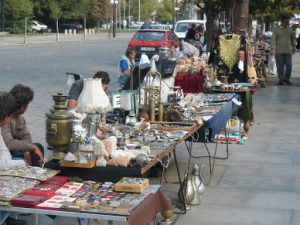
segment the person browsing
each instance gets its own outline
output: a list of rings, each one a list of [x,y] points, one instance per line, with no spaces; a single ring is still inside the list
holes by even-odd
[[[10,94],[12,94],[16,100],[17,107],[14,113],[12,113],[10,123],[6,124],[2,129],[2,133],[3,139],[10,152],[13,157],[22,158],[26,161],[27,165],[34,166],[41,166],[44,161],[44,150],[43,146],[39,143],[33,143],[31,135],[27,127],[26,121],[23,115],[27,110],[29,105],[32,101],[34,96],[33,90],[29,87],[17,84],[10,90]]]
[[[68,95],[68,108],[71,109],[75,109],[77,106],[77,102],[80,95],[83,89],[84,85],[84,80],[82,79],[75,81],[72,85]],[[98,71],[93,77],[93,79],[101,79],[103,91],[107,92],[109,88],[110,78],[108,73],[104,71]]]
[[[177,38],[175,39],[174,39],[172,48],[173,50],[173,54],[176,58],[176,60],[184,56],[190,57],[195,56],[199,56],[199,49],[196,48],[196,47],[191,44]]]

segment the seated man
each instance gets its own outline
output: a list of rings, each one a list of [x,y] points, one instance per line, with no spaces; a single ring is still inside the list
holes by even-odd
[[[10,115],[15,111],[16,107],[16,101],[14,97],[10,94],[5,92],[0,92],[0,132],[2,128],[5,125],[10,122]],[[3,169],[10,166],[25,166],[25,162],[22,160],[12,160],[12,157],[9,151],[4,142],[1,133],[0,135],[0,169]],[[1,217],[3,219],[7,218],[5,222],[8,225],[26,225],[26,221],[22,220],[15,220],[10,217],[8,217],[10,213],[4,211],[0,211]]]
[[[135,62],[134,60],[136,55],[136,52],[134,48],[128,48],[125,53],[126,54],[122,56],[118,66],[119,70],[119,74],[118,81],[117,81],[120,86],[124,86],[129,80],[131,74],[131,70],[134,66]]]
[[[10,122],[2,128],[2,133],[3,139],[10,152],[13,157],[18,157],[22,158],[26,161],[27,165],[37,166],[41,166],[44,161],[44,150],[42,145],[38,143],[33,143],[30,133],[26,125],[26,121],[22,114],[26,112],[29,104],[33,99],[34,93],[29,87],[18,84],[11,89],[10,94],[13,95],[17,102],[17,106],[16,111],[12,114]]]
[[[68,108],[71,109],[75,109],[77,106],[77,102],[80,95],[83,89],[84,84],[84,80],[82,78],[81,80],[75,81],[72,85],[68,95],[68,100],[69,98],[68,104]],[[93,79],[101,79],[103,89],[106,93],[108,91],[110,79],[108,73],[104,71],[98,71],[93,77]]]

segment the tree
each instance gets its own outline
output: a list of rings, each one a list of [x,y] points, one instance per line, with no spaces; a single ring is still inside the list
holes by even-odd
[[[12,25],[13,25],[13,30],[12,28],[13,33],[20,32],[24,28],[23,24],[23,19],[27,20],[27,19],[32,17],[33,9],[33,5],[31,0],[10,0],[9,4],[8,5],[8,11],[9,19]]]
[[[62,12],[61,7],[59,2],[55,0],[54,0],[52,1],[51,1],[49,6],[50,10],[50,18],[55,20],[56,28],[56,41],[59,41],[59,20],[62,16]]]
[[[173,21],[174,5],[174,0],[164,0],[158,5],[157,12],[157,17],[158,21],[163,22],[171,22]]]
[[[134,20],[138,21],[138,17],[139,11],[138,13],[139,7],[138,8],[139,1],[140,1],[140,11],[141,19],[142,21],[149,20],[150,16],[151,18],[151,13],[152,13],[157,10],[158,2],[157,0],[135,0],[130,0],[130,13],[132,17],[133,15]],[[129,3],[128,1],[128,3],[127,6]]]
[[[206,23],[207,31],[207,49],[210,50],[212,46],[213,40],[215,39],[214,24],[215,19],[217,18],[220,13],[226,11],[226,9],[230,8],[232,4],[232,0],[195,0],[195,5],[203,10],[206,15],[207,19],[207,25]]]

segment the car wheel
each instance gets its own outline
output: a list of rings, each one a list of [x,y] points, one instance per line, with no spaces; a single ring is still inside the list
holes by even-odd
[[[32,32],[34,34],[36,34],[38,31],[35,29],[33,29]]]

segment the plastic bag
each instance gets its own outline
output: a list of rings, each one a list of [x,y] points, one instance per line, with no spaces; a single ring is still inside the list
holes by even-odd
[[[151,65],[149,58],[145,53],[142,53],[140,60],[140,61],[139,65],[140,69],[145,69],[150,67]]]

